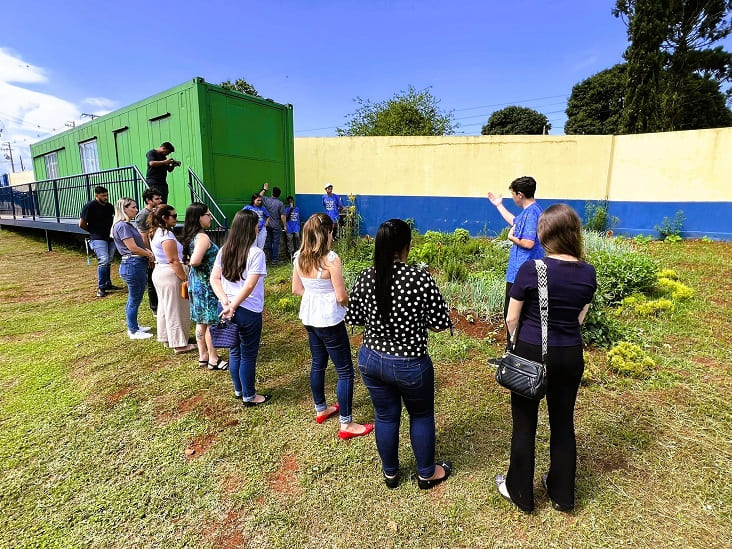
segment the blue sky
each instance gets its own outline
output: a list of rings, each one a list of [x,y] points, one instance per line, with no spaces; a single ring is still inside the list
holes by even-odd
[[[27,156],[27,144],[65,128],[64,123],[80,119],[80,113],[103,113],[149,96],[199,75],[212,83],[244,76],[265,97],[294,105],[295,137],[331,136],[355,109],[355,96],[380,101],[411,85],[419,89],[429,86],[444,110],[454,110],[459,134],[476,135],[493,111],[515,103],[545,112],[553,126],[550,134],[563,134],[566,101],[575,83],[620,61],[627,44],[625,24],[611,15],[613,0],[422,1],[271,1],[267,2],[227,1],[89,2],[79,1],[31,3],[7,0],[3,3],[0,41],[0,141],[10,141]],[[10,170],[7,162],[0,163],[0,173]]]

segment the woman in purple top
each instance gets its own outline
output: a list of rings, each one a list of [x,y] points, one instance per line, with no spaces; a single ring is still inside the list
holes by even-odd
[[[583,250],[580,218],[567,204],[556,204],[547,209],[539,219],[537,231],[539,240],[546,253],[549,305],[548,328],[548,346],[546,362],[548,386],[546,394],[551,434],[550,441],[550,469],[542,478],[547,494],[555,509],[567,512],[574,508],[576,460],[576,448],[573,418],[574,407],[584,367],[582,340],[579,328],[585,317],[596,288],[595,268],[582,260]],[[507,475],[496,475],[496,483],[500,494],[526,512],[534,510],[533,487],[536,430],[539,402],[511,393],[511,405],[513,424],[510,463]],[[519,269],[511,290],[506,321],[516,355],[541,362],[541,327],[535,261],[526,261]]]
[[[139,307],[147,285],[147,269],[149,262],[154,261],[153,251],[145,247],[143,238],[132,221],[138,213],[138,208],[136,203],[132,198],[122,197],[116,203],[111,235],[122,258],[119,271],[121,277],[126,283],[128,287],[128,298],[126,306],[126,315],[127,331],[129,339],[147,339],[151,337],[150,327],[140,326],[137,319]]]
[[[242,210],[250,210],[254,212],[258,218],[257,228],[258,232],[256,236],[255,244],[259,249],[264,249],[266,238],[266,228],[268,224],[270,215],[266,209],[262,205],[262,197],[258,194],[253,194],[251,200],[250,204],[245,206]]]

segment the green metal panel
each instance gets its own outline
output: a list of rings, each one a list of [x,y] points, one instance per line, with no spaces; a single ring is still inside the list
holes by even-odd
[[[171,141],[177,150],[172,156],[184,164],[167,176],[170,189],[169,202],[182,212],[190,202],[187,167],[197,173],[210,193],[229,218],[246,203],[253,192],[258,192],[264,180],[282,188],[284,197],[294,193],[294,143],[291,105],[284,105],[227,90],[207,83],[200,77],[30,146],[36,180],[46,179],[44,154],[56,151],[59,177],[82,173],[79,144],[92,138],[97,140],[99,168],[103,170],[131,164],[137,165],[144,176],[146,169],[145,153],[165,141]]]
[[[292,106],[234,92],[208,84],[206,92],[206,114],[202,127],[205,132],[203,139],[207,169],[204,182],[229,219],[251,199],[252,194],[260,191],[264,182],[268,181],[272,187],[277,186],[282,188],[282,198],[294,193],[294,141],[292,129]]]

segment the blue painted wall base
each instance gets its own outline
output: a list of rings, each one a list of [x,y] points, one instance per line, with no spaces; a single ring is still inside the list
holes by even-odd
[[[362,218],[361,233],[374,235],[382,222],[390,218],[413,219],[417,230],[421,233],[431,230],[450,233],[457,228],[465,228],[474,236],[496,236],[508,225],[487,198],[456,197],[384,196],[358,195],[356,199],[357,209]],[[619,221],[613,229],[615,233],[631,236],[642,234],[658,238],[659,234],[654,226],[661,225],[664,217],[673,218],[677,211],[682,210],[686,218],[683,225],[682,236],[686,238],[699,238],[705,236],[720,240],[732,240],[732,202],[609,202],[609,215],[617,217]],[[298,194],[296,199],[304,220],[314,213],[323,211],[321,195],[309,194]],[[544,209],[555,203],[564,202],[572,206],[584,221],[587,200],[550,200],[538,199],[538,203]],[[510,198],[504,198],[504,205],[515,214],[519,211]]]

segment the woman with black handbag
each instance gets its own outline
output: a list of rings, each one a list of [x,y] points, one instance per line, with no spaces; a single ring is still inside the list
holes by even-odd
[[[547,494],[555,509],[567,512],[574,508],[576,449],[573,414],[576,398],[584,368],[583,351],[580,327],[596,289],[595,267],[583,261],[581,222],[574,210],[566,204],[556,204],[547,209],[540,217],[537,231],[539,240],[546,252],[545,262],[547,271],[549,303],[548,324],[548,344],[546,360],[547,380],[547,401],[550,429],[550,469],[542,478]],[[510,464],[507,475],[496,475],[496,484],[501,495],[525,512],[532,512],[534,508],[533,488],[536,433],[539,401],[511,393],[511,406],[513,425]],[[542,362],[541,331],[537,267],[531,260],[521,265],[511,291],[506,323],[515,345],[512,351],[517,355],[538,362]]]

